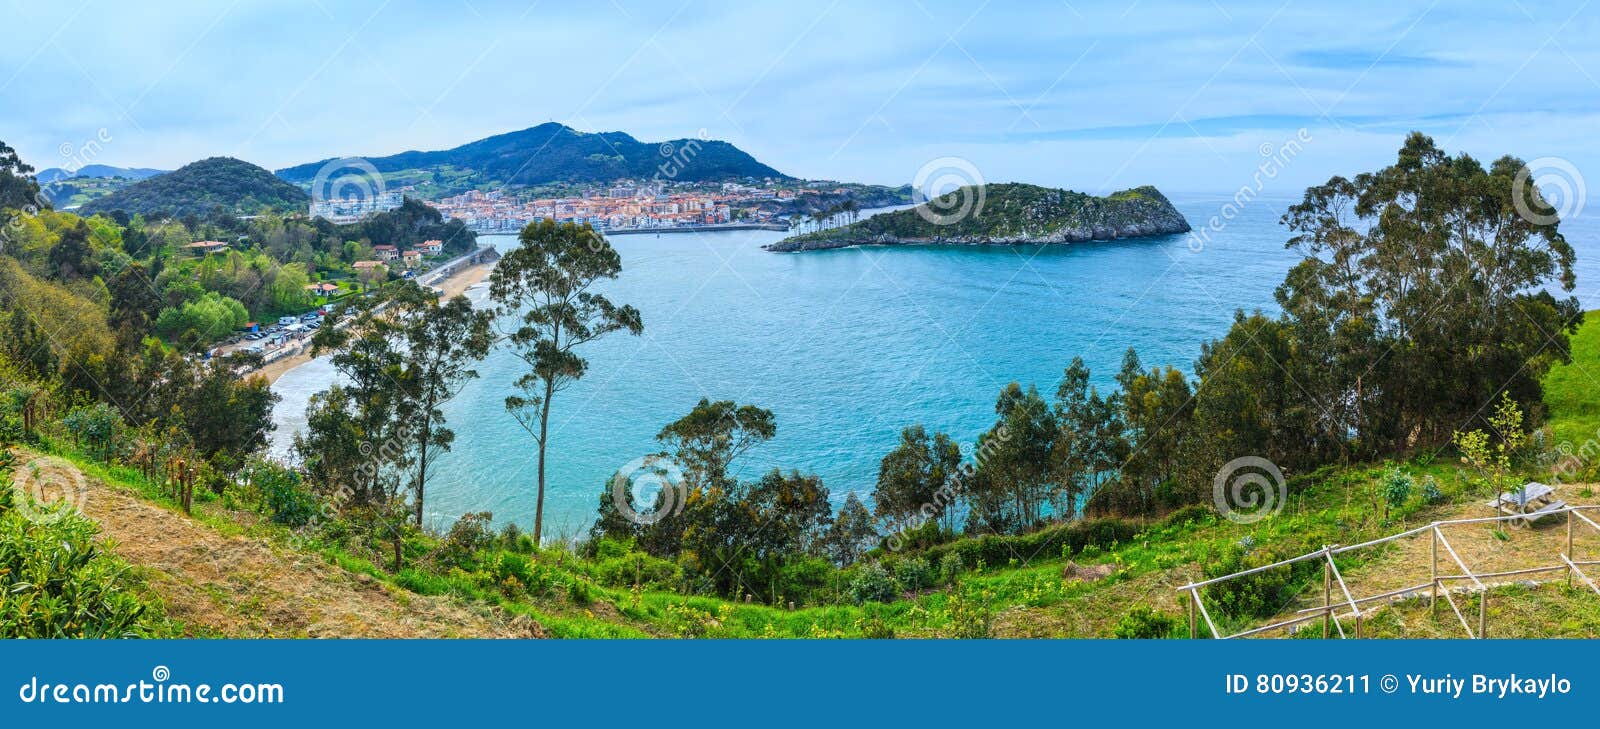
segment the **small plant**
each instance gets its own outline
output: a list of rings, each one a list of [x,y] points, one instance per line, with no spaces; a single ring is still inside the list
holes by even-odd
[[[1179,621],[1170,615],[1156,611],[1150,607],[1141,605],[1134,608],[1124,615],[1115,626],[1113,636],[1119,639],[1157,639],[1171,637],[1178,629]]]
[[[1424,504],[1431,505],[1442,503],[1446,498],[1437,481],[1434,477],[1430,475],[1423,480],[1422,484],[1421,493],[1422,499]]]
[[[951,591],[948,607],[952,638],[979,639],[992,637],[993,610],[990,605],[992,594],[987,590],[980,590],[977,596],[969,596],[961,586],[957,585]]]
[[[942,581],[946,583],[954,582],[962,572],[964,567],[962,558],[958,553],[952,552],[946,554],[940,559],[939,566],[939,572]]]
[[[1380,493],[1385,503],[1385,515],[1394,510],[1401,508],[1409,498],[1414,485],[1412,478],[1397,468],[1387,473],[1379,485]]]
[[[1452,439],[1461,453],[1462,462],[1473,467],[1490,479],[1492,488],[1497,490],[1504,487],[1513,462],[1528,445],[1529,435],[1523,429],[1523,413],[1515,401],[1502,391],[1502,396],[1494,415],[1488,418],[1488,424],[1497,438],[1482,430],[1454,433]]]

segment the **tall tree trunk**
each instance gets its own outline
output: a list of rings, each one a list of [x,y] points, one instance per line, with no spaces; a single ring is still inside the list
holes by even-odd
[[[428,444],[431,438],[431,416],[424,415],[420,436],[419,451],[419,467],[415,490],[416,494],[415,505],[415,513],[416,523],[419,528],[423,527],[425,486],[428,461]],[[428,405],[427,412],[431,413],[432,406]]]
[[[546,488],[546,450],[548,421],[553,393],[553,382],[546,378],[545,385],[545,394],[541,404],[540,427],[538,442],[538,473],[537,498],[533,538],[536,546],[542,545],[542,519]]]

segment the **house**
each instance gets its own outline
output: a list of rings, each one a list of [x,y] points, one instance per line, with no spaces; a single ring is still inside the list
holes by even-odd
[[[390,261],[395,259],[399,256],[399,252],[396,246],[392,245],[378,245],[373,247],[374,254],[378,261]]]
[[[323,296],[330,296],[338,292],[338,286],[332,283],[322,282],[305,286],[306,290],[314,295]]]
[[[354,269],[359,273],[363,271],[374,269],[388,268],[382,261],[358,261],[352,264]]]
[[[443,254],[443,243],[439,240],[429,240],[422,243],[418,248],[421,253],[428,256],[437,256]]]
[[[402,253],[402,260],[407,268],[413,268],[421,264],[422,254],[416,250],[407,250]]]
[[[198,255],[203,256],[211,253],[224,251],[228,249],[229,243],[218,241],[199,241],[185,245],[184,248],[189,252]]]

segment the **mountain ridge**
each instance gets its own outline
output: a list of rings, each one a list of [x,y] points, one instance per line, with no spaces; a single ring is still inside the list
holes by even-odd
[[[686,182],[723,181],[748,177],[792,179],[726,141],[683,138],[658,142],[642,142],[624,132],[581,132],[553,121],[528,128],[494,135],[443,150],[426,151],[410,150],[391,155],[360,158],[381,173],[419,172],[470,171],[477,186],[602,182],[620,179],[646,179],[659,176]],[[330,158],[276,170],[278,177],[298,184],[310,183],[325,166],[345,158]]]

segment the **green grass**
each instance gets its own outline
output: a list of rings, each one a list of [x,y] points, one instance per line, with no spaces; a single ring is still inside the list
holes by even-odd
[[[1568,443],[1574,452],[1579,450],[1586,441],[1600,440],[1600,313],[1590,312],[1576,335],[1571,340],[1572,363],[1554,366],[1544,379],[1544,396],[1547,407],[1547,419],[1557,443]]]

